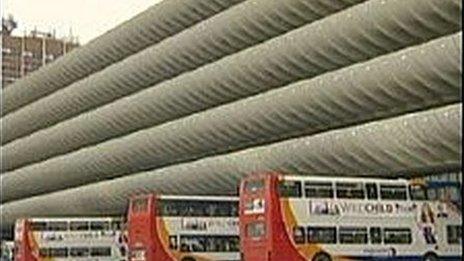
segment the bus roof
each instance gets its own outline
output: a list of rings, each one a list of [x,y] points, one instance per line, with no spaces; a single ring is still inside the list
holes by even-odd
[[[302,175],[282,175],[281,177],[285,180],[313,181],[328,182],[357,182],[362,183],[369,182],[380,183],[403,184],[407,184],[411,183],[405,179],[394,178],[396,179],[375,178],[361,177],[344,177],[324,176],[320,175],[316,176]]]
[[[32,222],[47,222],[51,221],[55,222],[64,221],[118,221],[122,219],[122,217],[35,217],[31,218],[23,218],[18,220],[26,220]]]
[[[181,200],[201,201],[239,201],[239,197],[227,196],[214,196],[194,195],[158,195],[158,198],[162,199]]]

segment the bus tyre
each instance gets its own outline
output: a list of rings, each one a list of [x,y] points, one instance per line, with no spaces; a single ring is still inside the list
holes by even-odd
[[[183,261],[197,261],[192,257],[186,257],[181,260]]]
[[[429,252],[425,254],[423,260],[426,261],[437,261],[438,259],[437,255],[436,254],[432,252]]]
[[[313,257],[312,261],[331,261],[331,258],[327,253],[321,252],[317,254]]]

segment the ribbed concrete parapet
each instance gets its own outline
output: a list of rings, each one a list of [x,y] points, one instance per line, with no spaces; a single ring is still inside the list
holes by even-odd
[[[150,88],[39,132],[5,146],[5,170],[9,170],[126,134],[215,106],[284,85],[296,80],[309,77],[367,59],[459,29],[461,6],[460,1],[424,1],[420,0],[396,1],[378,1],[374,0],[358,5],[255,47],[249,49]],[[24,110],[21,117],[13,114],[5,119],[6,132],[16,133],[26,126],[42,121],[32,119],[52,119],[68,110],[66,106],[56,112],[43,103],[42,108]],[[64,99],[54,99],[50,99],[51,108],[58,103],[65,105]],[[248,3],[248,1],[225,12],[231,12]],[[82,102],[91,102],[92,97],[83,97]],[[219,15],[203,23],[210,22]],[[111,90],[107,95],[113,95]]]
[[[235,6],[195,26],[146,49],[128,58],[86,78],[76,82],[58,92],[43,98],[4,117],[4,125],[3,144],[41,129],[52,125],[125,96],[203,65],[298,27],[307,23],[321,18],[365,0],[319,0],[315,1],[299,0],[271,1],[267,0],[250,0]]]
[[[179,32],[244,0],[169,0],[157,4],[124,23],[70,53],[51,64],[16,82],[4,90],[3,96],[2,115],[7,114],[24,106],[104,68],[109,65]]]
[[[462,34],[458,33],[366,62],[328,73],[312,79],[298,82],[279,89],[183,118],[72,153],[7,173],[2,177],[4,186],[10,188],[3,193],[3,198],[7,200],[74,186],[95,181],[95,177],[104,179],[202,157],[298,136],[311,134],[348,125],[391,116],[425,108],[458,102],[462,88],[462,74],[460,58]],[[9,157],[5,164],[15,160],[23,159],[27,155],[35,156],[48,149],[56,147],[52,142],[47,149],[31,147],[31,143],[26,138],[21,147],[13,147],[17,142],[7,145],[3,153],[7,155],[16,153],[17,157]],[[163,115],[163,110],[153,110],[148,115]],[[43,180],[47,180],[46,186],[35,186]],[[42,138],[52,135],[56,138],[57,134],[49,133]],[[80,129],[77,124],[73,130]]]
[[[94,146],[3,174],[2,179],[2,186],[9,189],[4,191],[2,200],[6,201],[84,184],[184,161],[299,135],[308,134],[424,108],[458,102],[462,88],[462,74],[460,60],[456,59],[462,52],[462,34],[461,33],[418,46],[343,69],[257,96],[203,112]],[[20,154],[17,158],[24,157],[27,153],[29,143],[24,143]],[[154,110],[153,115],[163,114]],[[36,185],[46,180],[43,186]],[[40,149],[31,154],[40,153]]]
[[[3,226],[11,225],[16,218],[30,216],[98,215],[123,214],[127,205],[127,199],[131,194],[150,191],[168,194],[230,194],[235,192],[241,178],[251,173],[266,170],[276,170],[289,173],[312,174],[325,173],[329,174],[350,175],[391,176],[390,173],[395,173],[461,165],[462,115],[462,103],[453,105],[342,129],[322,133],[316,135],[299,138],[229,154],[202,159],[194,162],[177,165],[71,189],[3,204],[0,208],[2,215]]]

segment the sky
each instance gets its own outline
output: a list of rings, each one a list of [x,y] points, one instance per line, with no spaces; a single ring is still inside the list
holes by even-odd
[[[71,31],[73,36],[78,37],[79,43],[83,44],[136,15],[162,0],[0,0],[2,9],[2,16],[5,17],[11,14],[18,23],[18,28],[12,33],[18,35],[22,35],[24,31],[29,32],[34,29],[45,32],[52,32],[55,30],[57,38],[68,37]]]

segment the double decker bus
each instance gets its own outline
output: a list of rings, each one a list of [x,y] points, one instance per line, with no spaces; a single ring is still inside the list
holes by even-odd
[[[240,225],[241,247],[245,261],[302,260],[326,261],[335,260],[433,260],[452,259],[461,260],[462,254],[462,222],[460,210],[452,203],[427,199],[427,192],[424,186],[399,179],[393,180],[365,178],[352,178],[289,176],[276,173],[263,173],[247,177],[242,181],[240,189]]]
[[[22,261],[59,260],[126,260],[127,246],[127,242],[122,227],[121,218],[77,217],[71,217],[67,218],[36,218],[20,219],[16,221],[15,230],[15,260]]]
[[[131,198],[129,205],[128,218],[129,260],[135,261],[150,260],[159,260],[168,261],[172,260],[187,261],[228,260],[240,260],[239,244],[238,197],[214,196],[174,196],[149,194],[147,195],[138,195]]]

